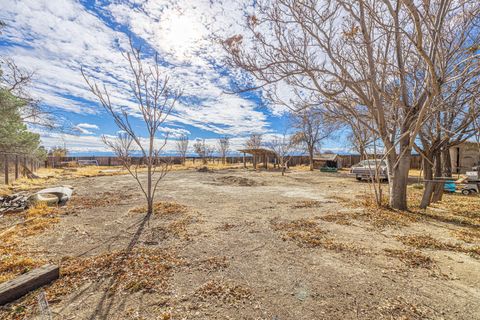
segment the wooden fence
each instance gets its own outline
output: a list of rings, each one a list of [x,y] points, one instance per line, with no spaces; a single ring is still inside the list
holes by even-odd
[[[49,157],[45,164],[46,167],[55,167],[66,166],[70,162],[76,162],[84,160],[89,160],[96,161],[99,166],[120,166],[121,164],[120,160],[116,157],[108,156],[92,156],[90,157]],[[339,155],[341,162],[341,166],[348,168],[361,161],[361,155]],[[308,156],[292,156],[289,162],[289,166],[306,165],[310,164]],[[412,155],[411,162],[411,169],[421,169],[421,157],[418,155]],[[228,156],[225,161],[229,164],[238,164],[243,163],[244,156]],[[173,156],[171,157],[163,157],[164,159],[169,161],[174,164],[181,164],[181,158]],[[145,160],[141,157],[132,157],[132,163],[137,164],[143,164]],[[210,163],[221,163],[221,157],[212,157],[208,159]],[[201,159],[197,157],[187,157],[186,160],[195,163],[197,162],[201,163]],[[253,157],[246,155],[245,159],[247,163],[253,163]],[[270,159],[271,163],[273,163],[275,159]]]
[[[25,154],[15,153],[5,153],[0,152],[0,166],[1,170],[0,175],[0,183],[9,184],[21,177],[27,176],[31,176],[41,166],[41,162],[36,159],[35,158]]]

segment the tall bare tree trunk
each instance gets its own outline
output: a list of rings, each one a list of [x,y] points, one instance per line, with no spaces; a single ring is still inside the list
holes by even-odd
[[[430,164],[433,163],[433,157],[428,154],[425,154],[425,157],[429,158],[427,159],[423,158],[422,160],[423,164],[423,174],[424,180],[432,180],[433,178],[433,166]]]
[[[309,147],[309,170],[312,171],[314,170],[314,160],[313,162],[314,154],[314,149]]]
[[[398,165],[395,167],[395,163],[397,160],[395,156],[390,156],[388,161],[391,174],[389,181],[390,194],[389,195],[389,204],[391,208],[401,210],[407,210],[407,192],[408,174],[410,167],[411,149],[407,149],[402,154],[402,150],[400,150],[400,157],[398,160]]]
[[[434,156],[435,162],[434,160],[435,168],[435,177],[441,177],[442,175],[442,168],[441,155],[441,151],[439,150],[437,151],[435,151]]]
[[[152,167],[153,163],[152,162],[152,156],[154,145],[154,138],[151,134],[150,138],[149,153],[149,154],[147,165],[147,215],[150,216],[153,212],[153,205],[152,186]]]
[[[450,153],[449,149],[450,149],[447,145],[442,151],[442,159],[443,175],[446,177],[452,177],[452,166]]]

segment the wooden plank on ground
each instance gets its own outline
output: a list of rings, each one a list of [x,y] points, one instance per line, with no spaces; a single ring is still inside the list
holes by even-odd
[[[59,266],[48,264],[36,269],[35,269],[7,282],[0,284],[0,306],[13,301],[14,301],[28,293],[59,278]]]

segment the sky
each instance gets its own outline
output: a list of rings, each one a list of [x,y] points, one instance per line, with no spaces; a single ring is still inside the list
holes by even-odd
[[[255,0],[124,0],[120,1],[90,0],[0,0],[0,19],[7,24],[0,38],[0,56],[10,57],[21,67],[35,73],[29,91],[64,124],[73,129],[66,132],[49,131],[36,127],[30,129],[40,133],[42,142],[47,148],[66,145],[71,155],[98,155],[110,152],[101,140],[101,135],[114,136],[119,130],[112,119],[89,90],[81,73],[81,67],[90,79],[106,86],[115,105],[129,110],[133,117],[133,125],[142,134],[142,121],[134,116],[138,108],[130,93],[129,82],[131,78],[127,62],[120,52],[128,49],[128,37],[150,57],[156,52],[160,58],[162,71],[171,78],[171,85],[182,90],[183,94],[161,131],[159,138],[168,133],[169,141],[164,152],[168,154],[174,154],[175,138],[182,134],[189,135],[190,140],[203,139],[213,145],[220,136],[230,136],[232,151],[240,149],[251,132],[263,134],[266,140],[285,131],[288,126],[288,119],[285,108],[269,104],[264,98],[261,91],[231,94],[232,85],[239,85],[238,81],[249,81],[248,75],[241,74],[224,66],[224,53],[221,47],[212,39],[212,35],[223,38],[242,33],[248,14],[255,11]],[[348,152],[347,144],[337,136],[325,142],[322,149],[340,152]]]

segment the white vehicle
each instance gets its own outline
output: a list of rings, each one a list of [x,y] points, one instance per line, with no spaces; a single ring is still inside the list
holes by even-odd
[[[362,180],[370,180],[375,178],[376,174],[377,166],[378,168],[378,177],[380,180],[387,181],[388,179],[388,173],[387,164],[385,161],[377,160],[363,160],[357,164],[352,166],[350,170],[350,174],[355,176],[357,180],[361,181]]]

